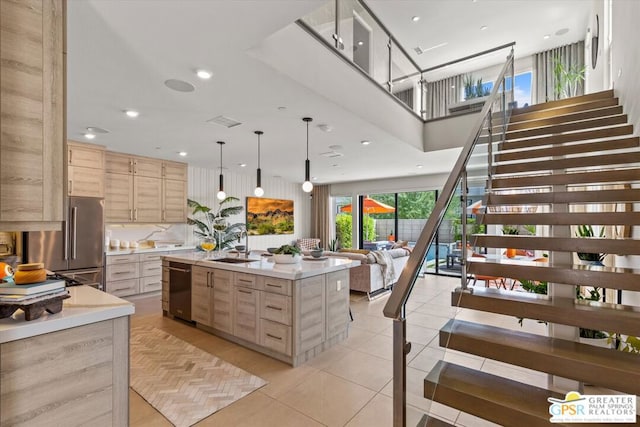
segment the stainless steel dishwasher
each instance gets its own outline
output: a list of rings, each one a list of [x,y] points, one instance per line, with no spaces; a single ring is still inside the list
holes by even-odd
[[[177,262],[169,262],[169,290],[170,296],[169,311],[171,315],[187,321],[191,321],[191,265]]]

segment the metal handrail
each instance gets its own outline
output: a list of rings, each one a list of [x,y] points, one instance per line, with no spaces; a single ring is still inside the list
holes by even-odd
[[[441,195],[436,202],[433,212],[429,217],[390,296],[383,310],[384,316],[393,319],[393,411],[394,427],[404,427],[406,423],[406,355],[410,352],[411,345],[406,340],[406,330],[405,305],[412,290],[428,250],[443,219],[448,206],[461,178],[463,184],[462,195],[466,195],[466,167],[482,131],[486,118],[492,114],[493,105],[498,98],[499,87],[502,87],[502,107],[506,112],[506,80],[507,70],[511,75],[511,91],[513,95],[515,85],[513,69],[514,53],[513,46],[483,108],[457,161],[442,190]],[[466,246],[465,215],[463,215],[462,250],[462,280],[465,284],[466,274]],[[505,136],[506,116],[503,116],[503,139]],[[494,141],[490,136],[489,145]]]

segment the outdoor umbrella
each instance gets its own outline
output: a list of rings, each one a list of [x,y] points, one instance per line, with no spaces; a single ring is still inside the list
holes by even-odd
[[[395,212],[395,208],[380,202],[367,196],[363,201],[363,213],[367,214],[388,213]],[[341,206],[340,211],[345,212],[347,213],[352,212],[352,204]]]

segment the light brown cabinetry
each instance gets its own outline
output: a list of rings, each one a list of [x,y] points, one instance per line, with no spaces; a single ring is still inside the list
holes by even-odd
[[[0,425],[59,426],[129,426],[129,315],[117,318],[66,329],[0,344],[1,361],[0,368],[0,397],[2,404],[0,415]]]
[[[63,219],[64,127],[64,66],[63,43],[64,37],[63,0],[41,0],[19,1],[0,0],[0,29],[2,41],[0,48],[0,180],[0,230],[59,230]]]
[[[143,222],[147,223],[160,222],[177,223],[186,222],[187,212],[186,208],[187,188],[186,180],[171,179],[186,177],[187,164],[176,162],[168,162],[157,159],[130,156],[126,154],[107,152],[106,159],[106,194],[105,198],[106,212],[105,217],[107,222]],[[183,172],[180,172],[180,164]]]
[[[298,304],[296,304],[296,317],[299,321],[299,325],[296,338],[297,346],[297,352],[301,353],[311,349],[321,344],[325,341],[325,301],[326,289],[324,283],[324,276],[315,276],[297,281],[296,286],[297,297]]]
[[[232,333],[233,329],[233,273],[229,271],[219,270],[215,269],[213,275],[213,327],[223,332]]]
[[[339,334],[347,328],[349,321],[348,313],[349,311],[349,300],[348,271],[329,272],[326,276],[326,312],[326,322],[327,326],[326,331],[326,337],[329,339]]]
[[[198,266],[194,266],[192,270],[191,287],[191,316],[192,320],[201,324],[208,326],[213,326],[213,312],[212,307],[213,285],[213,270],[208,268]]]
[[[238,337],[256,344],[258,337],[258,308],[260,291],[248,287],[240,286],[236,283],[234,290],[234,305],[233,328],[233,334]]]
[[[106,292],[119,297],[134,295],[139,293],[139,254],[128,254],[126,255],[111,255],[106,257],[105,288]]]
[[[103,198],[105,194],[105,148],[97,145],[87,144],[74,141],[67,141],[67,192],[69,196],[77,196]]]

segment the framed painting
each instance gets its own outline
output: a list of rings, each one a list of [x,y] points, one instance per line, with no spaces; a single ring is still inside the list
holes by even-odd
[[[249,235],[268,235],[293,234],[294,230],[294,207],[293,200],[252,197],[247,197],[246,218],[247,231]]]

